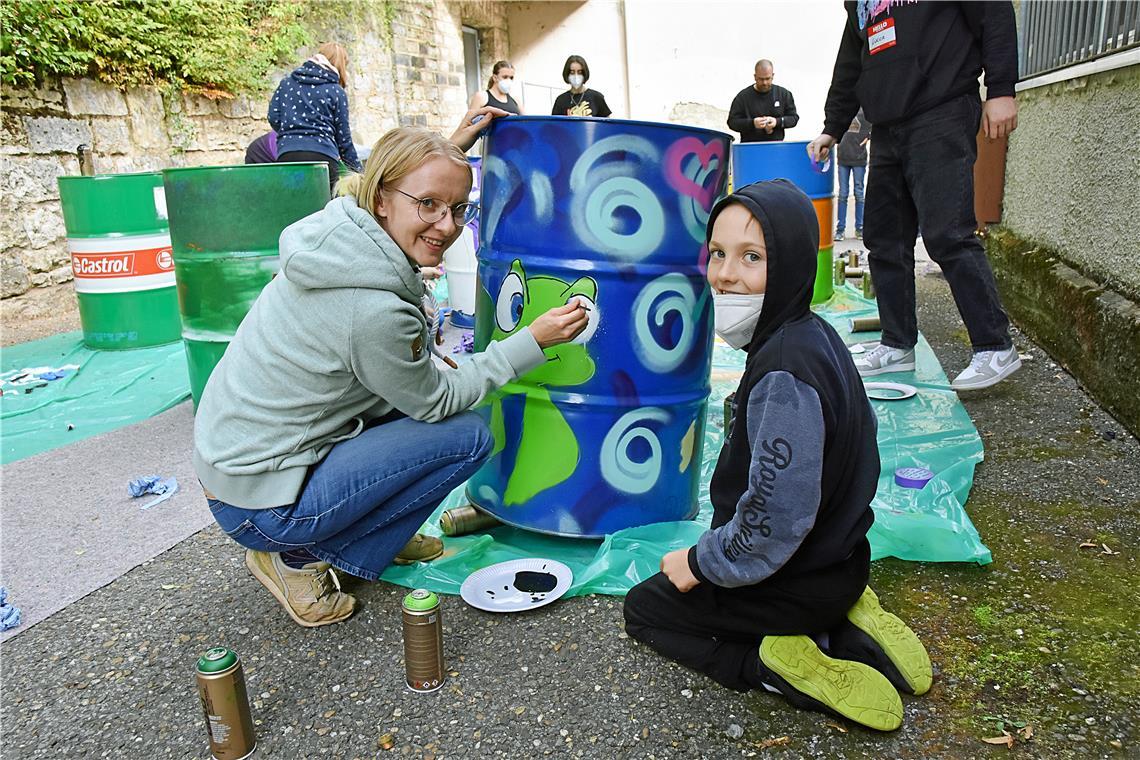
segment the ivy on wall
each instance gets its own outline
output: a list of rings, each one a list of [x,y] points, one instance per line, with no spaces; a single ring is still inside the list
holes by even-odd
[[[163,84],[210,94],[256,92],[268,86],[264,76],[275,64],[291,60],[298,49],[313,42],[304,22],[306,3],[295,0],[5,0],[0,5],[0,82],[7,86],[28,87],[47,76],[90,76],[116,86]]]

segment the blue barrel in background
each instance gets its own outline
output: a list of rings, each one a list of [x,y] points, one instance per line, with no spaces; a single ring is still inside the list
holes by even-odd
[[[482,175],[476,350],[520,330],[548,309],[578,298],[590,308],[590,326],[576,342],[547,350],[548,362],[497,393],[480,407],[495,435],[493,455],[468,483],[467,498],[505,523],[532,530],[568,536],[599,537],[630,526],[692,518],[696,513],[713,333],[711,295],[705,279],[705,227],[710,209],[726,188],[729,136],[720,132],[660,123],[545,116],[512,117],[494,122],[485,141]]]
[[[812,304],[818,304],[828,300],[834,293],[832,264],[833,258],[833,193],[835,170],[830,159],[821,166],[813,162],[807,153],[808,142],[767,142],[735,144],[732,150],[733,189],[756,182],[780,178],[788,179],[812,199],[819,225],[820,239],[815,283]]]

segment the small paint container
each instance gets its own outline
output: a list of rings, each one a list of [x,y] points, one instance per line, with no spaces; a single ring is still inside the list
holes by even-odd
[[[934,472],[926,468],[920,467],[905,467],[896,469],[894,476],[895,482],[898,485],[905,488],[922,489],[935,476]]]

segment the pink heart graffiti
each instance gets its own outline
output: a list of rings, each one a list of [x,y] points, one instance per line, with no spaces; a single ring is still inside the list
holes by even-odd
[[[688,197],[696,199],[705,211],[710,211],[716,195],[716,191],[725,168],[725,149],[723,143],[715,140],[705,144],[695,137],[690,136],[679,139],[668,148],[665,155],[664,164],[666,180],[675,190]],[[709,168],[713,160],[717,160],[717,171],[710,176],[704,186],[685,176],[683,169],[684,161],[691,155],[696,155],[702,168]]]

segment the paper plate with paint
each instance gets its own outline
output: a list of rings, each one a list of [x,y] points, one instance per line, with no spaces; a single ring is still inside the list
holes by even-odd
[[[516,612],[543,606],[556,600],[566,593],[572,584],[573,574],[569,567],[555,560],[527,558],[502,562],[474,572],[461,584],[460,595],[466,602],[475,608],[491,612]]]

